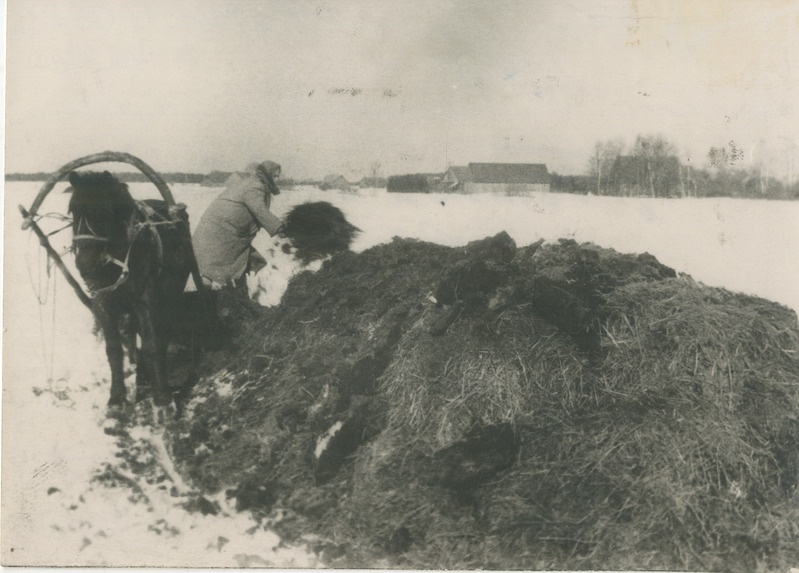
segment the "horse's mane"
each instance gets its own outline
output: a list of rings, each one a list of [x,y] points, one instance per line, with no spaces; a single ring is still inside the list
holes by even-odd
[[[88,171],[82,172],[72,171],[69,176],[69,181],[73,189],[72,196],[69,203],[68,212],[73,213],[89,214],[101,206],[111,207],[115,216],[127,220],[134,207],[134,201],[126,184],[120,181],[108,171],[100,172]]]
[[[91,199],[100,194],[104,195],[110,193],[111,198],[116,202],[133,202],[127,184],[123,183],[108,171],[100,172],[89,171],[81,172],[73,171],[69,176],[69,181],[73,189],[73,200],[77,196],[84,200]]]
[[[135,203],[126,185],[109,172],[80,172],[72,171],[68,177],[73,190],[67,211],[73,216],[73,227],[75,233],[87,231],[81,225],[88,225],[92,233],[109,239],[117,248],[125,243],[129,222],[135,210]]]

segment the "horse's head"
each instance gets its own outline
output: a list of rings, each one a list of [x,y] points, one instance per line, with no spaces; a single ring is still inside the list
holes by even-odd
[[[103,272],[112,257],[119,257],[127,248],[128,230],[135,205],[126,185],[106,171],[102,173],[92,172],[71,172],[68,178],[73,190],[69,206],[69,211],[73,219],[73,248],[76,259],[76,265],[86,279],[88,275],[94,275],[95,282],[103,282],[107,278],[112,278],[114,269],[118,275],[119,269],[115,267]]]

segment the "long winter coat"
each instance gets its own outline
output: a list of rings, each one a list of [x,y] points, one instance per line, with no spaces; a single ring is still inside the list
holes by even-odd
[[[272,237],[278,232],[282,224],[281,220],[269,210],[271,196],[265,185],[255,174],[240,182],[234,183],[214,200],[203,215],[193,235],[193,244],[200,272],[204,276],[223,285],[228,284],[242,275],[247,267],[250,245],[259,228],[264,228]]]

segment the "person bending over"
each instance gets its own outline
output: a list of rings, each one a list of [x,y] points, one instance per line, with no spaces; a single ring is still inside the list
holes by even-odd
[[[246,272],[256,272],[267,263],[251,244],[258,230],[263,227],[272,237],[281,232],[283,225],[282,221],[270,211],[271,197],[280,193],[274,179],[280,175],[281,165],[271,161],[265,161],[258,165],[253,173],[242,181],[232,184],[213,201],[201,218],[192,238],[199,270],[204,280],[215,289],[238,284]]]

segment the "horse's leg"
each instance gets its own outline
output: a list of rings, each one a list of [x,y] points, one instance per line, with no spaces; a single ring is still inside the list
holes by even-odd
[[[136,389],[135,402],[139,402],[150,396],[152,376],[151,369],[146,357],[142,356],[138,347],[138,339],[140,336],[140,328],[138,324],[138,314],[135,310],[127,314],[126,328],[125,333],[125,345],[127,349],[130,363],[136,365],[136,370],[135,385]]]
[[[155,330],[155,353],[153,366],[155,383],[154,400],[156,405],[163,406],[170,404],[173,400],[173,396],[172,389],[169,383],[167,364],[167,356],[168,342],[163,334],[163,329],[156,324]]]
[[[136,368],[136,402],[140,402],[150,396],[152,384],[152,373],[150,364],[143,354],[139,356]]]
[[[174,387],[173,394],[176,409],[176,417],[182,416],[191,394],[199,379],[198,367],[202,356],[202,349],[199,344],[193,340],[190,347],[187,350],[187,355],[185,358],[188,362],[185,378],[180,386]]]
[[[111,316],[107,309],[98,304],[95,308],[105,341],[106,353],[111,372],[111,389],[108,407],[123,408],[126,402],[126,391],[124,381],[124,355],[122,337],[117,327],[116,321]]]
[[[106,354],[111,370],[112,377],[111,382],[111,390],[108,405],[112,407],[124,407],[126,403],[126,390],[124,382],[123,349],[121,338],[113,328],[110,334],[107,330],[105,334],[106,346]]]
[[[125,328],[125,337],[129,360],[130,364],[136,364],[138,359],[137,354],[137,336],[136,317],[132,314],[127,314]]]
[[[156,306],[151,295],[145,294],[137,303],[137,315],[142,343],[140,361],[147,364],[147,370],[151,377],[153,397],[155,404],[161,406],[169,404],[173,400],[167,377],[166,358],[167,342],[161,322],[161,317],[157,316]]]

